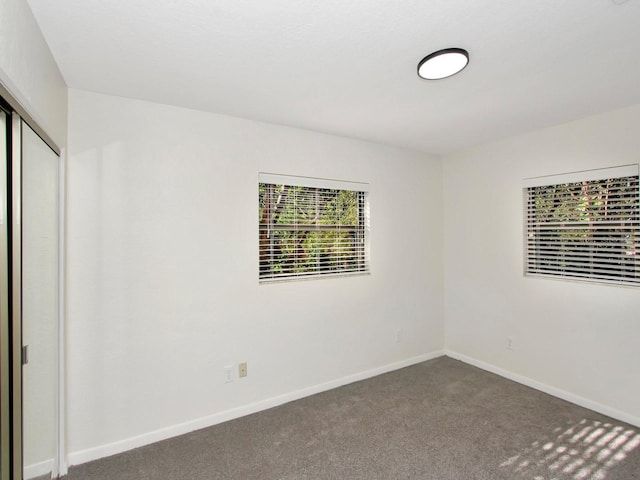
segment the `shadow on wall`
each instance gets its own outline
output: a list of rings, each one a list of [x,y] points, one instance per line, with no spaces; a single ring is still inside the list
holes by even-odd
[[[540,480],[562,479],[587,480],[604,480],[611,469],[625,460],[630,453],[640,445],[640,434],[627,426],[618,425],[585,419],[563,431],[562,426],[555,429],[553,434],[544,440],[535,442],[523,452],[508,459],[499,466],[504,469],[511,469],[516,476]]]

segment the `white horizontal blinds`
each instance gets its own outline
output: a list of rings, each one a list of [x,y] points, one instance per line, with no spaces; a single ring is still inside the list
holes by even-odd
[[[595,180],[604,180],[612,178],[618,178],[630,176],[637,176],[640,172],[638,164],[631,164],[622,166],[604,168],[546,176],[534,177],[528,178],[524,180],[524,187],[547,186],[581,182]]]
[[[526,210],[527,236],[526,243],[526,273],[633,285],[640,286],[640,205],[639,178],[637,173],[629,176],[528,187]]]
[[[339,180],[311,177],[290,176],[277,174],[265,173],[259,173],[259,183],[267,183],[291,186],[298,186],[313,187],[325,189],[348,190],[364,192],[368,192],[369,183]]]
[[[368,272],[366,249],[367,218],[365,205],[366,193],[361,191],[279,183],[265,183],[261,181],[259,187],[259,277],[261,281],[320,275]]]

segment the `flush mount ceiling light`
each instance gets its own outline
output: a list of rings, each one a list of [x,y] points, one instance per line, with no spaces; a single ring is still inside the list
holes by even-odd
[[[469,55],[466,50],[458,48],[446,48],[432,53],[421,60],[418,65],[418,75],[422,78],[429,80],[435,80],[449,77],[459,72],[465,68],[469,61]]]

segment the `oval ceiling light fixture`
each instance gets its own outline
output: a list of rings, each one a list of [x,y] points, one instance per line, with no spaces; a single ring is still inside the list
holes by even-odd
[[[469,55],[466,50],[459,48],[447,48],[432,53],[421,60],[418,65],[418,75],[422,78],[429,80],[434,80],[446,78],[458,73],[466,67],[469,61]]]

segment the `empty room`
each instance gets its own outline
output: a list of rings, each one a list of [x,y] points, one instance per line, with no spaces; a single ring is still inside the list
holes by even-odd
[[[0,305],[0,474],[2,480],[325,480],[435,479],[640,480],[640,0],[506,0],[350,1],[108,0],[0,0]]]

